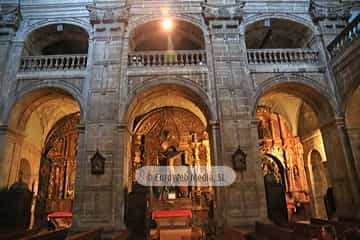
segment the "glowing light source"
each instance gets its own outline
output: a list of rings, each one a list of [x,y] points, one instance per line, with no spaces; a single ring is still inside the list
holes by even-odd
[[[167,7],[163,7],[161,8],[161,12],[163,15],[167,15],[168,13],[168,8]]]
[[[162,26],[164,30],[169,31],[172,29],[173,25],[173,24],[172,20],[168,19],[164,19],[162,23]]]

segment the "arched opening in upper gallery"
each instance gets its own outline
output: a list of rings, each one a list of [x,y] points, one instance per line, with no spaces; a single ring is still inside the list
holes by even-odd
[[[313,32],[311,28],[304,24],[299,22],[282,18],[267,18],[250,23],[246,26],[245,39],[249,64],[293,64],[297,63],[308,64],[318,64],[320,60],[320,56],[316,40]]]
[[[71,24],[59,23],[57,24],[52,24],[38,28],[28,34],[24,44],[22,55],[22,59],[20,67],[20,72],[37,71],[55,71],[78,70],[86,69],[87,64],[87,57],[89,45],[88,39],[89,37],[87,32],[83,28]]]
[[[313,48],[315,43],[313,41],[314,36],[312,30],[306,26],[301,23],[285,19],[275,18],[266,18],[266,19],[257,21],[246,26],[246,31],[245,35],[246,39],[246,47],[249,49],[288,49]]]
[[[130,51],[129,58],[129,66],[150,66],[173,65],[206,65],[206,60],[205,43],[203,30],[194,24],[184,20],[173,18],[165,18],[150,21],[135,28],[131,31],[129,39],[129,47]]]
[[[49,87],[33,90],[18,99],[11,110],[8,119],[8,132],[5,143],[5,151],[2,160],[2,168],[1,177],[9,188],[15,182],[21,181],[26,184],[28,189],[33,192],[34,200],[31,208],[32,214],[31,227],[35,224],[40,224],[46,221],[46,214],[50,212],[72,212],[72,204],[74,197],[74,193],[77,147],[78,132],[77,125],[80,121],[80,106],[77,100],[71,95],[62,89]]]
[[[336,161],[332,159],[327,159],[330,155],[329,146],[334,146],[330,139],[325,139],[323,136],[324,124],[329,122],[332,117],[331,109],[325,98],[315,90],[305,85],[298,83],[282,83],[269,88],[262,95],[259,99],[256,111],[256,117],[259,122],[258,126],[259,140],[259,152],[265,156],[270,155],[277,159],[281,164],[284,170],[284,178],[283,183],[285,198],[283,198],[280,192],[278,199],[268,192],[272,191],[267,188],[267,196],[268,209],[270,211],[274,208],[271,204],[278,206],[286,206],[288,220],[283,215],[280,221],[286,220],[291,221],[307,220],[312,217],[325,218],[330,218],[333,216],[335,209],[326,209],[326,204],[324,198],[334,197],[328,195],[328,189],[332,189],[334,186],[332,179],[336,178],[335,170],[329,171],[328,166],[328,161]],[[317,181],[319,176],[322,176],[321,184]],[[263,169],[264,177],[268,172]],[[282,198],[286,203],[279,202]],[[280,220],[276,219],[270,219],[275,222]],[[274,167],[268,168],[274,172]],[[270,212],[269,216],[277,214]],[[335,134],[334,129],[330,129]]]

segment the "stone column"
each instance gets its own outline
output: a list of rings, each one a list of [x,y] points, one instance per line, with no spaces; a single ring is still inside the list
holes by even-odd
[[[343,120],[340,118],[321,127],[326,155],[327,155],[330,179],[331,183],[329,184],[333,187],[337,214],[339,216],[354,216],[354,205],[359,204],[358,199],[358,192],[353,173],[354,170],[351,166],[351,161],[349,158],[349,152],[346,141],[346,136],[342,129],[343,129]]]
[[[212,166],[220,166],[223,164],[221,158],[221,148],[222,150],[221,143],[220,129],[219,122],[217,121],[210,121],[209,124],[211,140],[211,150],[212,162]],[[215,193],[215,207],[216,205],[215,214],[215,218],[217,226],[221,228],[224,226],[224,216],[225,216],[223,204],[225,201],[224,190],[219,187],[213,187],[213,189]]]
[[[6,161],[5,160],[6,149],[5,148],[7,137],[7,132],[8,126],[6,125],[0,125],[0,167],[0,187],[4,187],[7,186],[7,177],[9,173],[8,172],[8,165]]]
[[[126,152],[126,146],[125,137],[127,129],[127,123],[120,123],[117,127],[117,134],[116,138],[118,139],[117,145],[119,149],[113,154],[118,156],[115,158],[119,160],[114,162],[113,173],[113,183],[114,205],[114,209],[115,227],[120,230],[125,228],[124,221],[124,217],[125,197],[123,179],[124,167],[127,163],[124,157]]]
[[[351,144],[346,127],[345,126],[345,121],[344,117],[338,117],[340,118],[336,118],[336,123],[337,129],[339,133],[341,142],[341,145],[344,151],[345,163],[346,168],[354,200],[357,206],[359,205],[360,201],[360,186],[359,177],[356,172],[355,163],[353,153],[351,148]]]
[[[77,126],[79,132],[77,149],[76,166],[75,191],[72,212],[73,213],[72,228],[76,229],[80,226],[79,220],[79,216],[85,215],[84,214],[84,206],[83,206],[85,195],[84,193],[80,191],[81,187],[79,187],[82,183],[82,176],[87,173],[86,172],[86,166],[87,168],[85,149],[86,151],[85,144],[85,125],[82,123]]]
[[[251,153],[253,157],[255,158],[250,160],[254,161],[255,167],[254,166],[255,170],[256,177],[255,175],[256,186],[258,193],[258,207],[259,217],[260,221],[265,222],[269,222],[267,211],[267,205],[266,201],[265,190],[264,179],[261,167],[261,159],[262,155],[259,152],[258,141],[259,137],[258,134],[258,130],[259,120],[257,119],[253,119],[250,124],[251,130],[251,135],[253,143],[250,148],[249,151],[249,156]]]
[[[0,128],[0,182],[0,186],[9,186],[16,181],[18,181],[18,175],[20,164],[20,152],[24,137],[23,133],[11,129],[6,125],[1,125]]]

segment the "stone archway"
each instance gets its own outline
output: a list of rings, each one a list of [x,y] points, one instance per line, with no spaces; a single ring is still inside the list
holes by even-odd
[[[328,164],[329,176],[335,197],[337,214],[344,216],[350,215],[353,210],[352,204],[356,204],[356,189],[352,174],[348,167],[348,160],[345,154],[345,144],[340,124],[335,117],[334,110],[331,104],[331,99],[327,99],[321,92],[311,87],[301,83],[280,81],[262,90],[262,94],[257,103],[258,105],[267,107],[273,112],[280,115],[288,122],[289,128],[289,132],[294,137],[294,141],[288,141],[289,151],[285,150],[284,159],[288,162],[291,156],[294,148],[299,154],[297,164],[298,170],[301,165],[302,172],[293,170],[294,174],[304,172],[304,166],[307,165],[304,161],[307,157],[311,149],[320,149],[322,155],[326,156]],[[306,176],[299,174],[303,187],[304,200],[309,204],[309,182],[307,182]],[[271,136],[272,144],[278,141]],[[305,202],[300,202],[300,206],[305,204]],[[308,213],[306,218],[312,217]],[[287,157],[286,152],[290,152]]]
[[[211,146],[213,136],[213,132],[210,123],[211,117],[210,110],[206,104],[205,100],[188,88],[179,85],[166,83],[153,86],[137,94],[128,105],[127,117],[127,133],[125,137],[125,151],[124,182],[127,183],[128,197],[133,203],[137,201],[132,197],[136,188],[136,184],[134,184],[134,170],[147,165],[163,166],[173,165],[190,166],[198,165],[205,166],[210,166],[214,163],[213,158],[214,146]],[[217,198],[211,187],[193,187],[181,188],[169,189],[176,194],[175,204],[170,209],[180,209],[186,207],[199,206],[200,202],[204,206],[208,206],[208,212],[203,212],[203,216],[198,215],[199,212],[193,211],[193,222],[195,226],[205,224],[209,224],[212,220],[214,199]],[[160,202],[163,197],[162,190],[157,189],[152,187],[147,190],[151,200],[150,203],[151,211],[161,208]],[[131,202],[128,201],[126,216],[130,212]],[[175,155],[176,159],[167,157]],[[140,209],[142,206],[136,206]]]
[[[60,119],[76,114],[78,123],[80,118],[80,105],[76,99],[69,93],[59,88],[49,87],[43,87],[26,92],[25,94],[14,98],[18,100],[10,107],[7,121],[8,126],[2,138],[4,142],[2,146],[2,151],[0,179],[2,185],[9,186],[19,179],[19,167],[21,170],[21,159],[27,159],[31,167],[29,183],[29,189],[33,190],[35,197],[47,199],[49,195],[40,196],[41,194],[39,181],[42,174],[41,169],[43,157],[50,157],[47,154],[58,147],[56,141],[49,144],[49,136],[54,133],[54,127]],[[77,147],[77,141],[66,142],[75,151]],[[69,154],[64,148],[62,154],[53,154],[51,157],[54,158]],[[43,206],[43,215],[47,206]],[[32,210],[36,209],[33,205]]]

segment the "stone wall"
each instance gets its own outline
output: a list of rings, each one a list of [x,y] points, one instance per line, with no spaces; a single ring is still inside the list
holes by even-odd
[[[218,225],[251,225],[256,221],[266,219],[266,205],[263,179],[258,148],[257,124],[254,114],[258,99],[272,86],[286,82],[300,83],[316,90],[325,96],[329,102],[338,104],[337,96],[345,92],[339,83],[335,84],[328,68],[325,46],[337,33],[321,35],[330,20],[332,24],[343,24],[344,13],[331,20],[327,18],[328,13],[314,16],[309,9],[309,1],[283,1],[274,3],[266,1],[245,1],[245,5],[237,1],[150,1],[129,1],[127,6],[124,1],[97,1],[96,6],[86,1],[21,1],[21,22],[1,26],[0,43],[0,153],[4,156],[9,155],[8,135],[8,119],[14,103],[35,89],[52,87],[64,89],[78,101],[81,113],[80,134],[78,144],[76,187],[74,210],[74,229],[104,226],[106,231],[113,231],[124,228],[123,217],[125,178],[129,158],[126,139],[130,127],[127,122],[129,107],[138,94],[155,86],[166,83],[184,86],[202,97],[209,112],[207,116],[211,132],[212,157],[215,164],[232,166],[232,154],[240,147],[247,155],[247,171],[237,173],[238,177],[233,186],[216,190]],[[128,67],[129,40],[131,31],[142,24],[162,16],[160,7],[166,5],[169,14],[197,26],[204,33],[207,66],[162,67],[149,69]],[[83,28],[89,34],[89,46],[86,69],[78,72],[60,71],[52,73],[33,71],[25,74],[18,72],[24,42],[29,33],[43,26],[60,23],[73,24]],[[250,64],[245,43],[245,29],[247,24],[267,18],[278,18],[299,22],[313,31],[315,37],[311,44],[320,51],[318,61],[305,63],[291,62],[283,64],[273,62]],[[330,142],[339,146],[341,140],[334,135],[334,125],[323,127],[323,133],[329,140],[325,147],[333,157],[331,174],[339,181],[335,191],[341,203],[352,204],[347,190],[348,174],[341,161],[343,151],[331,150]],[[355,61],[348,65],[346,60],[340,61],[334,68],[337,81],[349,81],[347,76],[358,76]],[[90,159],[98,149],[105,158],[105,171],[103,175],[92,175]],[[1,169],[9,168],[12,157],[2,158]],[[1,176],[0,183],[5,186],[7,175],[6,171]],[[334,172],[340,164],[340,172]],[[337,86],[341,93],[336,93]]]

